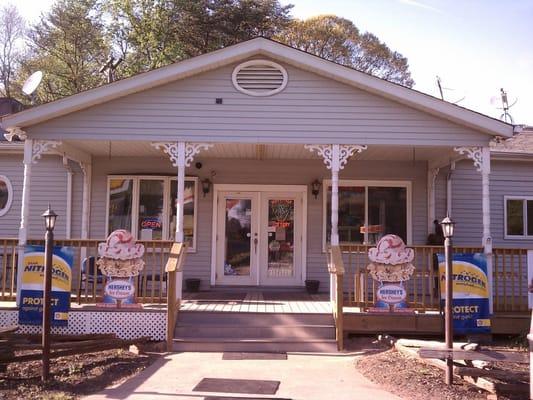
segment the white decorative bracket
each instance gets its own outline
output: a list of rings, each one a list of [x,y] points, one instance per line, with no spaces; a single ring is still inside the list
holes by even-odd
[[[26,132],[21,129],[22,128],[16,127],[11,127],[6,129],[7,133],[4,134],[5,139],[11,143],[16,136],[19,140],[26,140],[27,136]]]
[[[179,166],[179,142],[155,142],[151,144],[154,148],[163,150],[169,157],[172,163],[172,165],[176,167]],[[206,150],[213,146],[213,144],[205,143],[190,143],[185,143],[184,166],[188,167],[193,160],[195,155],[199,154],[202,149]]]
[[[327,144],[325,145],[319,144],[317,145],[305,145],[304,147],[312,152],[316,152],[323,160],[328,169],[332,169],[338,171],[344,168],[350,157],[356,153],[360,153],[368,147],[365,145],[336,145],[338,144],[331,145]]]
[[[61,141],[49,140],[35,140],[33,141],[31,162],[35,164],[41,157],[45,153],[54,148],[55,148],[61,144]]]
[[[484,165],[484,161],[483,147],[477,147],[455,147],[454,150],[460,154],[466,156],[473,161],[474,165],[479,172],[483,171]]]

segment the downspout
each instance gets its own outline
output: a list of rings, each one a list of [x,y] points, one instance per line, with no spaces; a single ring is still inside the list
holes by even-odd
[[[67,172],[67,194],[66,217],[66,239],[71,239],[72,221],[72,195],[73,189],[72,191],[73,181],[73,173],[72,169],[69,164],[69,159],[64,154],[62,160],[65,168]]]
[[[451,219],[452,213],[452,179],[453,173],[455,170],[455,162],[451,162],[449,171],[448,172],[446,179],[447,183],[447,200],[446,213]]]

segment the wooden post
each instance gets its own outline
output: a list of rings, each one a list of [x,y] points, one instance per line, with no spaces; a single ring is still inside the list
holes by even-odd
[[[491,169],[490,154],[490,147],[482,147],[482,163],[481,167],[482,181],[482,205],[483,227],[483,231],[482,244],[487,262],[487,273],[489,297],[489,313],[493,314],[493,265],[492,242],[490,223],[491,216],[490,207],[490,183],[489,178]]]
[[[428,228],[428,235],[432,233],[434,229],[434,221],[436,217],[435,203],[436,203],[435,197],[436,183],[436,179],[439,172],[439,168],[431,168],[433,169],[428,169],[427,174],[427,181],[428,203],[428,218],[427,222]]]
[[[453,349],[453,273],[453,263],[452,242],[450,237],[446,237],[444,246],[445,248],[445,276],[446,280],[445,293],[445,343],[447,349]],[[453,358],[449,355],[446,361],[446,366],[445,383],[448,385],[452,385],[453,381]]]
[[[49,380],[50,370],[50,341],[51,319],[51,297],[52,275],[53,247],[53,242],[54,238],[52,229],[47,229],[45,239],[45,265],[44,278],[43,301],[43,311],[42,334],[42,381],[45,382]]]
[[[338,178],[340,166],[339,154],[340,150],[338,144],[334,144],[332,147],[331,172],[332,176],[332,186],[331,209],[331,246],[339,246],[338,220],[338,208],[339,204],[338,195]]]
[[[184,243],[184,197],[185,175],[186,160],[185,159],[185,152],[186,142],[177,142],[177,169],[178,167],[177,176],[177,187],[176,210],[176,222],[175,241],[179,243]],[[174,303],[179,300],[182,296],[183,275],[182,271],[177,271],[175,274],[175,296]]]

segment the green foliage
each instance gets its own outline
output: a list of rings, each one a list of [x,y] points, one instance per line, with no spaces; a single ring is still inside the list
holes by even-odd
[[[412,87],[414,83],[409,71],[407,59],[397,52],[392,51],[374,35],[368,32],[361,34],[358,29],[352,21],[333,15],[324,15],[302,20],[294,19],[286,29],[277,35],[275,39],[292,46],[330,60],[405,86]]]
[[[19,75],[20,79],[25,79],[32,71],[43,70],[44,78],[38,93],[38,101],[43,102],[50,101],[98,86],[104,82],[104,77],[97,71],[107,56],[109,47],[104,40],[103,25],[95,0],[59,0],[53,6],[50,12],[42,16],[39,22],[30,28],[27,39],[28,51],[21,64]]]

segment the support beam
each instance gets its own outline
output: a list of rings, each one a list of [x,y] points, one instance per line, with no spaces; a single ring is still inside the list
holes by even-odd
[[[90,207],[91,202],[92,174],[92,163],[81,163],[79,164],[83,174],[83,191],[82,204],[81,239],[89,239]]]
[[[447,175],[446,183],[447,187],[446,196],[446,212],[449,217],[452,218],[453,204],[453,187],[452,189],[453,182],[453,173],[455,170],[455,162],[451,162],[450,164],[450,168]]]
[[[436,189],[436,179],[439,172],[439,168],[434,168],[432,169],[428,169],[427,174],[427,182],[428,204],[428,218],[427,222],[428,226],[428,236],[433,232],[434,224],[433,222],[436,218],[436,197],[435,193]]]
[[[482,224],[483,228],[482,232],[482,244],[487,262],[487,272],[489,284],[489,305],[491,315],[493,311],[493,265],[492,242],[491,230],[490,225],[491,221],[490,210],[490,173],[491,169],[490,160],[490,147],[486,146],[484,147],[456,147],[455,151],[466,156],[473,161],[475,168],[481,173],[482,181]]]
[[[69,159],[63,154],[62,161],[63,165],[65,168],[67,175],[67,186],[66,219],[66,239],[71,239],[72,235],[72,203],[73,189],[72,191],[73,185],[73,173],[72,169],[69,164]]]
[[[175,241],[179,243],[184,243],[184,226],[183,228],[184,214],[183,210],[184,203],[185,170],[191,163],[196,155],[203,149],[207,150],[214,145],[206,143],[189,143],[181,141],[179,142],[160,142],[152,143],[152,146],[158,149],[162,149],[169,157],[173,166],[177,167],[177,184],[176,213],[176,222]],[[176,271],[176,301],[180,301],[182,297],[182,291],[183,271]]]

